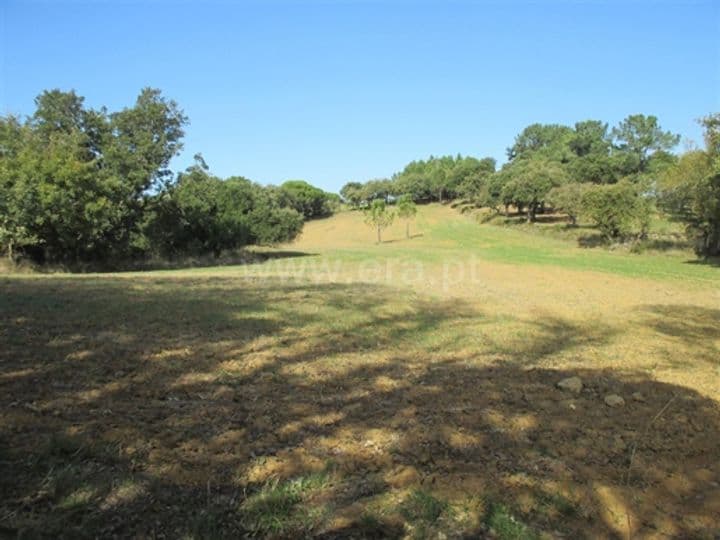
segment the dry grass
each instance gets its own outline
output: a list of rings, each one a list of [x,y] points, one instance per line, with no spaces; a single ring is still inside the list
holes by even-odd
[[[718,268],[686,264],[679,259],[594,252],[510,230],[477,226],[447,207],[424,207],[413,230],[422,235],[405,241],[402,223],[384,235],[390,242],[378,246],[355,212],[308,224],[302,238],[264,264],[181,271],[74,276],[13,276],[0,279],[0,406],[0,526],[7,535],[219,537],[258,536],[378,537],[546,534],[573,537],[715,537],[720,517],[720,348]],[[555,388],[556,381],[572,375],[582,376],[586,388],[577,397]],[[602,398],[611,391],[626,398],[624,408],[607,408]],[[675,399],[648,431],[645,426],[674,395]],[[539,265],[520,255],[543,252]],[[632,478],[625,474],[633,453]]]

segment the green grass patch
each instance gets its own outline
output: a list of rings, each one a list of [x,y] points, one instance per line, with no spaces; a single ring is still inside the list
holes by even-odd
[[[241,506],[241,511],[243,524],[251,531],[256,534],[283,535],[308,533],[318,525],[322,517],[323,509],[310,504],[309,497],[328,484],[328,476],[324,474],[315,474],[284,481],[274,480],[265,484],[257,493],[249,497]]]
[[[540,537],[527,525],[520,520],[504,505],[499,503],[491,502],[488,506],[484,521],[487,527],[489,527],[499,540],[535,540]]]

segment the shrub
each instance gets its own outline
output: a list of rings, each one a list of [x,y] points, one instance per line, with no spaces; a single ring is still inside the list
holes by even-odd
[[[637,186],[626,182],[622,182],[617,184],[596,186],[588,189],[582,198],[582,205],[583,213],[593,221],[607,241],[624,240],[633,237],[644,237],[647,233],[650,218],[651,206],[650,201],[644,194],[640,193]]]

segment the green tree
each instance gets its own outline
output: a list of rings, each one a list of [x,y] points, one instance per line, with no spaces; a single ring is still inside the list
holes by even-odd
[[[575,155],[579,157],[590,155],[608,155],[611,145],[611,139],[608,133],[608,124],[597,120],[586,120],[575,124],[573,133],[568,138],[568,145]]]
[[[651,153],[659,151],[669,151],[679,142],[680,136],[661,129],[657,117],[651,115],[635,114],[627,117],[616,127],[612,131],[612,135],[616,142],[616,148],[633,156],[637,162],[639,172],[645,172]]]
[[[364,197],[363,188],[363,184],[359,182],[348,182],[341,188],[340,193],[342,197],[351,207],[355,208],[359,207]]]
[[[396,214],[391,210],[383,199],[376,199],[365,209],[365,223],[376,229],[377,235],[377,242],[382,243],[382,231],[393,223]]]
[[[650,201],[639,190],[637,185],[626,182],[620,182],[616,184],[592,186],[585,193],[582,201],[583,213],[593,221],[607,241],[622,240],[635,236],[642,237],[647,233],[651,209]]]
[[[662,207],[676,219],[685,223],[689,234],[695,238],[697,253],[705,256],[720,255],[720,112],[700,120],[705,130],[706,149],[689,152],[680,157],[678,162],[667,169],[661,177],[660,186],[660,199]]]
[[[565,171],[559,164],[543,159],[529,159],[514,163],[505,170],[510,179],[504,186],[502,190],[502,196],[506,202],[511,201],[520,208],[527,208],[527,222],[535,222],[537,212],[542,206],[548,193],[552,188],[567,182],[567,177]]]
[[[301,213],[307,219],[311,219],[328,216],[332,213],[329,196],[326,192],[302,180],[292,180],[284,182],[280,187],[281,196],[286,199],[283,205],[294,209]]]
[[[567,126],[555,124],[543,124],[535,123],[525,128],[515,139],[513,146],[507,149],[508,160],[525,159],[532,157],[538,157],[553,161],[565,162],[570,159],[570,151],[569,142],[573,135],[573,130]]]
[[[409,194],[405,194],[398,198],[397,205],[397,213],[399,218],[405,220],[406,224],[406,238],[410,239],[410,223],[415,217],[417,213],[417,207]]]
[[[571,182],[552,188],[547,195],[547,202],[555,209],[560,210],[567,214],[571,225],[576,226],[578,217],[582,210],[583,198],[590,185],[576,182]]]
[[[496,163],[493,158],[489,158],[478,159],[470,157],[460,159],[452,171],[453,185],[454,193],[471,201],[476,201],[480,194],[486,181],[491,174],[495,172]]]

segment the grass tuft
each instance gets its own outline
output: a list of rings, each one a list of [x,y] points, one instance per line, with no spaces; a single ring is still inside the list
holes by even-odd
[[[431,494],[420,490],[414,490],[411,494],[403,503],[400,508],[401,515],[409,521],[418,521],[430,524],[434,524],[449,507],[447,502],[437,498]]]
[[[499,540],[535,540],[539,537],[530,527],[515,517],[506,506],[499,503],[490,503],[485,518],[485,523],[489,527]]]
[[[324,474],[315,474],[284,481],[275,480],[267,483],[254,495],[248,498],[241,507],[244,524],[255,534],[272,534],[286,535],[292,533],[299,534],[311,531],[319,522],[322,512],[308,504],[304,504],[312,494],[327,485],[328,477]]]

